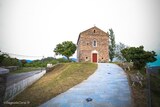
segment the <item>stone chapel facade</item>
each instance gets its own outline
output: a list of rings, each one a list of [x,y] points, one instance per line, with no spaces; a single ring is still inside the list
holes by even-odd
[[[80,33],[78,38],[77,45],[77,58],[78,62],[92,62],[96,63],[107,62],[109,61],[109,34],[103,31],[95,26],[87,30]]]

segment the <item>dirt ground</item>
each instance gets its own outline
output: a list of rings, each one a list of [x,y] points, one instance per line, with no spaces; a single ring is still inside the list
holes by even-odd
[[[131,68],[130,69],[129,71],[128,69],[124,70],[126,73],[128,77],[129,84],[131,88],[132,94],[132,96],[134,103],[133,107],[147,107],[147,103],[148,99],[147,94],[148,96],[147,92],[148,93],[147,87],[147,83],[146,78],[145,70],[139,71],[144,77],[144,80],[142,82],[143,86],[139,85],[141,84],[135,83],[135,86],[132,86],[132,83],[130,75],[135,74],[138,72],[138,71]],[[118,65],[122,67],[123,68],[124,68],[123,65],[118,63]]]

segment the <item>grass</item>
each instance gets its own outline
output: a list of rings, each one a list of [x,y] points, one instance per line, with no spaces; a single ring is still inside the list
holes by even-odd
[[[10,72],[11,74],[20,73],[28,72],[38,70],[42,69],[39,67],[22,67],[17,70]]]
[[[31,103],[24,105],[11,105],[14,106],[33,107],[38,106],[56,96],[61,93],[62,93],[79,83],[88,78],[97,68],[97,64],[89,63],[64,63],[66,64],[61,64],[61,65],[56,67],[53,71],[49,72],[42,77],[42,78],[32,85],[26,89],[13,100],[13,102],[19,101],[24,102],[28,101]],[[6,104],[5,106],[7,106]]]

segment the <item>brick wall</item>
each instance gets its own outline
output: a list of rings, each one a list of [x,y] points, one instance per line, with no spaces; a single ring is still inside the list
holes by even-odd
[[[92,62],[92,53],[93,51],[97,51],[98,58],[97,56],[97,58],[98,62],[108,62],[109,58],[108,43],[109,42],[108,39],[109,39],[108,34],[104,32],[98,28],[97,27],[93,27],[93,28],[87,30],[81,33],[80,32],[79,38],[77,44],[78,45],[77,48],[77,58],[79,62],[86,62],[84,61]],[[94,43],[92,42],[96,41],[97,46],[95,48],[93,45]]]

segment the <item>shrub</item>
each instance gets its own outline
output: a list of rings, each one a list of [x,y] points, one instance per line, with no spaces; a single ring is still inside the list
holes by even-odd
[[[126,48],[121,51],[124,58],[129,62],[133,62],[133,64],[134,68],[139,69],[143,68],[146,64],[146,63],[151,62],[153,62],[157,60],[155,57],[156,55],[154,51],[148,52],[150,51],[145,51],[143,46],[139,46],[141,47],[134,47]]]
[[[21,64],[21,63],[18,59],[14,58],[7,57],[6,59],[5,57],[1,63],[2,66],[20,66]]]
[[[60,58],[56,60],[60,63],[64,63],[71,62],[64,58]]]

